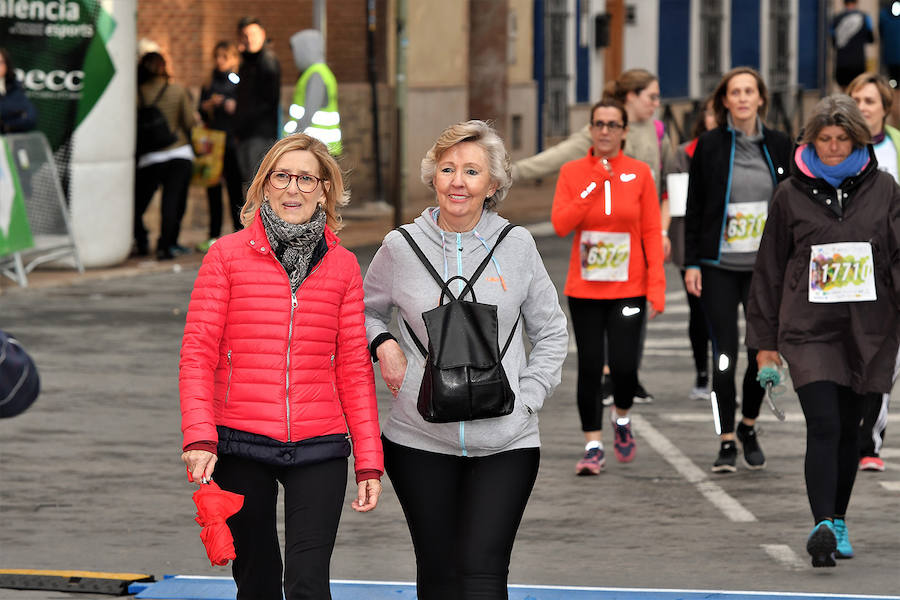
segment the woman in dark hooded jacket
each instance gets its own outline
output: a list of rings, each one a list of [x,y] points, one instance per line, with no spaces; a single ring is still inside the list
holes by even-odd
[[[24,89],[17,79],[9,52],[6,48],[0,47],[0,134],[24,132],[32,130],[36,127],[37,117],[36,109],[26,95]]]
[[[747,310],[747,345],[758,348],[757,361],[759,369],[786,361],[807,422],[806,485],[815,525],[806,542],[814,567],[835,566],[834,559],[853,557],[845,519],[858,464],[858,426],[868,397],[890,391],[894,361],[898,348],[898,299],[900,295],[900,189],[889,174],[879,171],[866,121],[850,97],[839,95],[825,97],[815,108],[794,155],[792,176],[777,188],[757,256]]]

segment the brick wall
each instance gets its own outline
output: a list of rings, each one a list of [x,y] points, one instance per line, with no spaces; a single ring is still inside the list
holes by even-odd
[[[282,70],[282,103],[285,114],[299,73],[294,65],[289,44],[290,35],[312,26],[313,0],[271,0],[250,5],[244,0],[138,0],[137,39],[147,38],[159,44],[174,80],[187,86],[197,95],[213,69],[212,49],[220,39],[237,41],[236,23],[244,15],[256,16],[267,32],[271,47],[280,61]],[[366,2],[359,0],[328,0],[326,58],[339,83],[339,105],[341,110],[344,153],[342,164],[348,171],[355,206],[375,196],[374,154],[372,148],[371,94],[368,83]],[[386,30],[387,0],[376,0],[376,70],[379,86],[383,163],[382,176],[389,185],[393,103],[393,95],[384,83],[386,76]]]
[[[148,38],[158,43],[169,64],[169,70],[176,81],[198,88],[208,77],[213,66],[212,49],[219,40],[237,41],[236,24],[240,18],[248,15],[257,17],[267,32],[271,47],[281,61],[283,86],[292,86],[299,75],[293,63],[288,40],[293,33],[312,26],[313,0],[271,0],[250,5],[244,0],[138,0],[137,39]],[[367,82],[366,57],[366,3],[359,0],[329,0],[327,19],[327,59],[339,82]],[[386,71],[386,20],[387,0],[377,0],[376,5],[378,39],[376,47],[378,57],[377,70],[380,82],[384,80]]]

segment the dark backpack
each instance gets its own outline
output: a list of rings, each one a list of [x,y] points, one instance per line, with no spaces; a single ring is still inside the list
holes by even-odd
[[[168,87],[167,82],[150,105],[145,103],[142,92],[138,89],[139,105],[137,112],[137,134],[136,155],[140,156],[147,153],[162,149],[173,144],[177,139],[176,135],[172,132],[163,113],[156,105]]]
[[[513,410],[515,398],[501,362],[517,330],[520,313],[502,350],[498,346],[497,305],[477,303],[473,286],[491,259],[493,251],[515,225],[509,224],[503,229],[491,250],[469,279],[455,275],[445,283],[407,231],[402,228],[398,229],[431,275],[442,289],[438,307],[422,313],[428,335],[428,350],[423,346],[408,323],[404,323],[413,340],[425,359],[425,369],[417,403],[418,411],[426,421],[434,423],[455,422],[498,417],[510,414]],[[449,283],[458,279],[466,283],[458,298],[449,290]],[[467,294],[471,295],[472,301],[462,300]]]
[[[40,381],[38,372],[32,359],[18,342],[0,330],[0,418],[6,418],[13,417],[25,411],[36,399],[40,390]]]

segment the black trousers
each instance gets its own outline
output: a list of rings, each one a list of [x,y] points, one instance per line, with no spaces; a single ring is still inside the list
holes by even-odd
[[[147,234],[143,221],[143,216],[157,189],[162,185],[161,210],[161,231],[156,250],[167,251],[177,243],[182,219],[186,209],[187,197],[193,166],[192,161],[184,159],[174,159],[165,162],[153,164],[137,169],[135,179],[134,239],[138,250],[145,253],[149,249]]]
[[[688,292],[684,281],[686,272],[682,268],[681,273],[682,284],[685,290],[689,308],[689,318],[688,331],[696,373],[708,373],[709,365],[709,357],[708,353],[709,343],[709,337],[707,321],[703,311],[701,299]]]
[[[602,366],[608,363],[613,384],[615,406],[626,410],[631,408],[638,379],[638,368],[641,343],[641,328],[646,319],[646,297],[601,300],[568,297],[569,308],[576,342],[578,362],[578,372],[576,396],[583,431],[602,431]],[[604,354],[604,337],[608,342],[608,358]]]
[[[507,583],[510,558],[515,537],[538,471],[540,448],[514,450],[483,457],[461,457],[423,451],[396,444],[383,437],[385,467],[404,512],[415,549],[417,568],[417,593],[420,600],[492,600],[508,598]]]
[[[736,392],[735,378],[739,340],[737,312],[739,305],[743,305],[745,316],[752,271],[731,271],[714,267],[703,266],[701,302],[708,323],[713,352],[712,377],[712,390],[716,397],[722,433],[733,433],[735,428]],[[742,415],[750,420],[758,417],[765,391],[756,380],[758,369],[756,361],[757,350],[747,348],[747,368],[744,374],[742,389]]]
[[[226,144],[224,156],[222,176],[227,187],[228,203],[234,232],[243,228],[240,219],[240,212],[244,202],[242,183],[241,170],[237,155],[236,144]],[[209,212],[209,238],[218,238],[221,234],[223,215],[222,191],[223,185],[221,181],[216,185],[208,187],[207,193]]]
[[[220,455],[215,470],[215,479],[222,489],[244,495],[244,505],[240,511],[226,521],[234,538],[236,557],[231,570],[237,586],[237,600],[267,600],[330,599],[329,568],[347,483],[347,458],[341,458],[303,466],[277,467],[251,460],[228,455]],[[282,558],[276,528],[276,505],[279,481],[284,488],[285,547],[282,597]]]
[[[848,388],[829,381],[817,381],[800,387],[796,390],[807,424],[807,446],[805,458],[805,476],[809,501],[815,524],[826,518],[845,515],[847,510],[858,467],[858,429],[865,401],[871,396],[881,396],[877,394],[860,395]]]

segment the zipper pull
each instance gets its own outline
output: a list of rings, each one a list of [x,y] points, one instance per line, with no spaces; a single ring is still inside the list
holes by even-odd
[[[297,308],[298,302],[295,295],[293,294],[292,293],[291,300],[291,304],[293,309]]]

